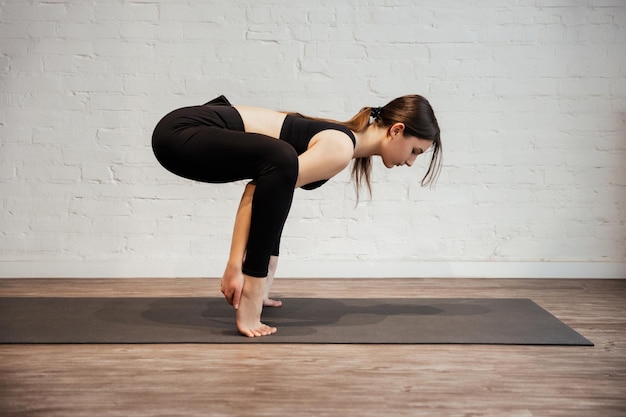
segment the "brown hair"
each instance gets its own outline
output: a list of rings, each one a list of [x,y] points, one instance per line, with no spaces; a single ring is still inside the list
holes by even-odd
[[[420,95],[406,95],[395,99],[384,106],[376,109],[373,123],[381,127],[389,128],[396,123],[403,123],[405,127],[404,134],[432,141],[432,157],[427,171],[421,181],[421,186],[434,185],[441,169],[441,161],[442,149],[439,126],[433,110],[428,101]],[[351,174],[357,190],[357,201],[360,187],[365,183],[371,196],[371,157],[355,158]],[[372,107],[363,107],[351,120],[341,123],[354,131],[359,132],[366,130],[370,123],[370,117],[372,113]]]

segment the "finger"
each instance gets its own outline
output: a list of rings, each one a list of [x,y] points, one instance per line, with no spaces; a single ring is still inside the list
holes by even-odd
[[[236,289],[233,294],[231,305],[236,309],[238,309],[242,292],[242,289]]]

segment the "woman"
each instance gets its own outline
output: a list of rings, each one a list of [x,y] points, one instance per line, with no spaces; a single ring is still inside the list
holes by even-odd
[[[422,181],[423,186],[433,182],[439,173],[441,149],[440,132],[433,110],[427,100],[418,95],[407,95],[393,100],[383,107],[365,107],[347,122],[308,118],[301,115],[245,106],[232,106],[223,95],[201,106],[186,107],[169,113],[156,125],[152,142],[155,155],[162,165],[175,174],[193,180],[216,183],[253,179],[245,188],[236,217],[229,260],[222,280],[221,289],[227,300],[236,310],[236,321],[239,332],[248,337],[264,336],[277,332],[275,328],[260,322],[263,305],[279,306],[281,302],[269,299],[268,293],[276,266],[282,229],[289,212],[295,188],[316,189],[341,171],[354,159],[352,174],[358,191],[363,181],[370,190],[371,156],[380,156],[387,168],[405,165],[411,166],[417,156],[432,148],[430,165]]]

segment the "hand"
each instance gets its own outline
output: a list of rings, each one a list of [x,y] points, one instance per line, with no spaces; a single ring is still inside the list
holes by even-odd
[[[229,304],[233,306],[237,310],[239,307],[244,281],[244,277],[241,268],[235,267],[227,266],[221,281],[221,290]]]

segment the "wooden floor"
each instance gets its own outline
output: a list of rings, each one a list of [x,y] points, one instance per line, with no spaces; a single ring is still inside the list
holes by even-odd
[[[286,297],[499,297],[530,298],[595,343],[595,347],[444,345],[25,345],[0,345],[0,416],[360,416],[586,416],[626,416],[626,280],[371,279],[278,280],[274,292]],[[217,279],[0,280],[0,296],[177,296],[219,295]]]

